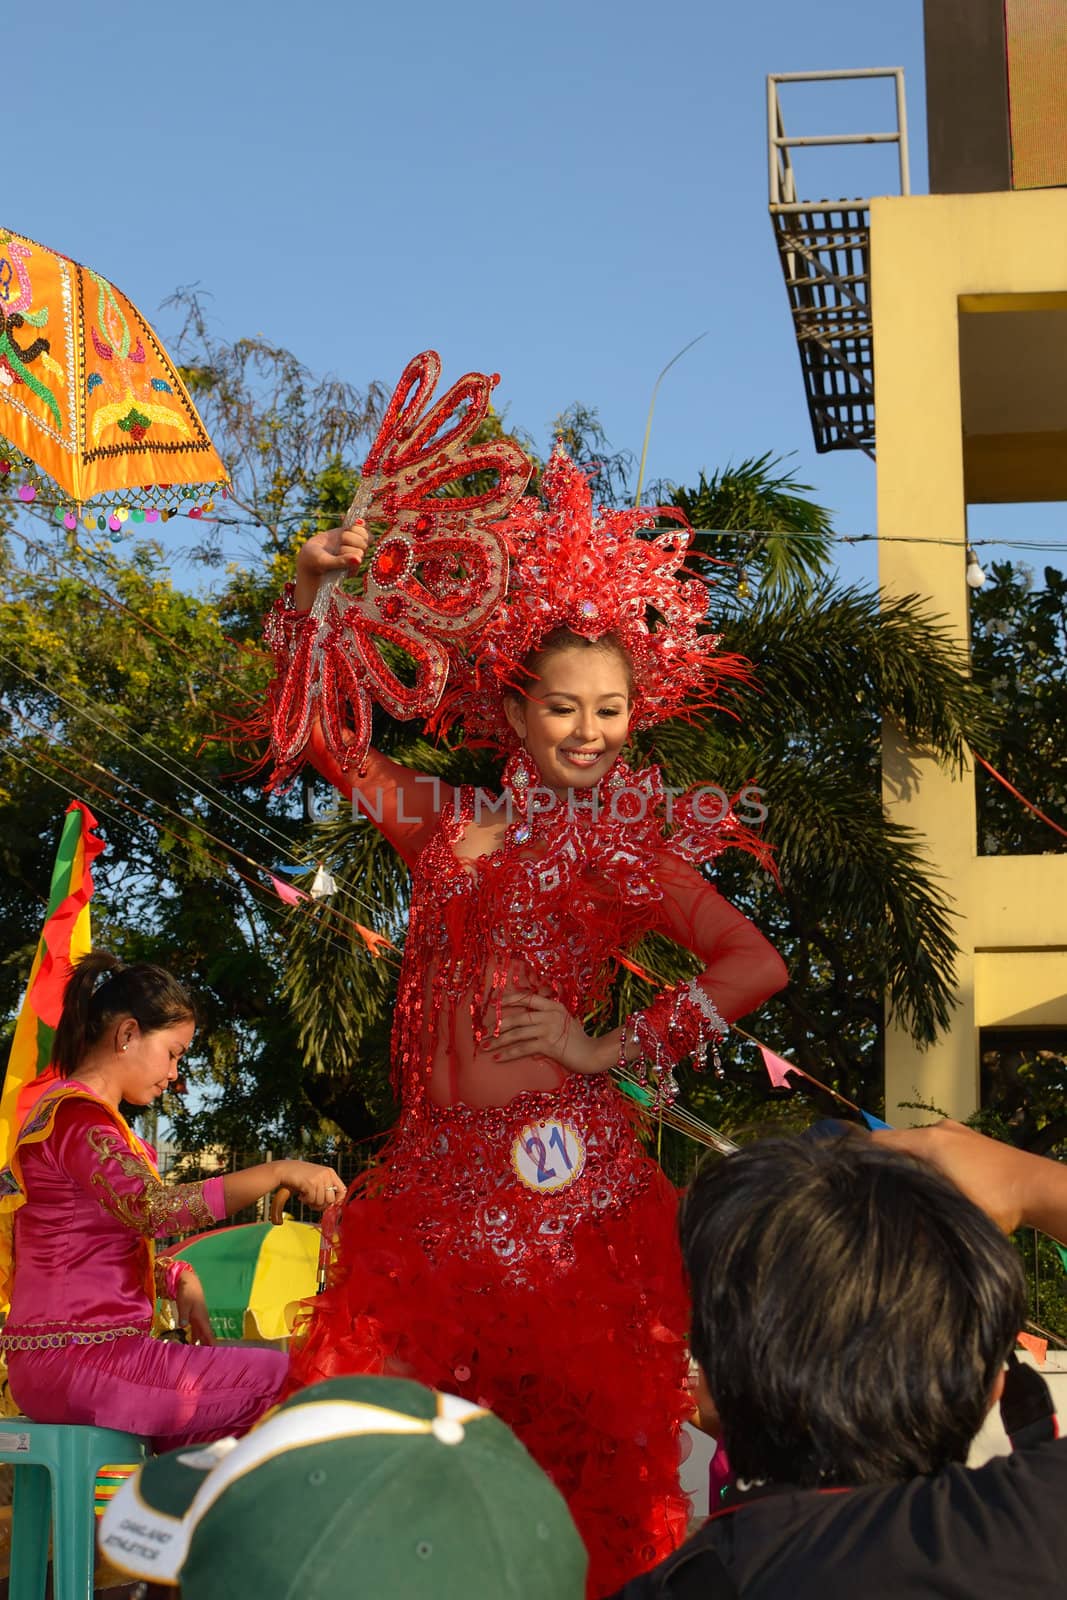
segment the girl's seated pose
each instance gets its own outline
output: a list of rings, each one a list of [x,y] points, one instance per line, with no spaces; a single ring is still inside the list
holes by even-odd
[[[301,1161],[276,1161],[193,1184],[162,1183],[151,1151],[120,1114],[120,1102],[143,1107],[158,1098],[177,1077],[179,1060],[194,1036],[193,1001],[171,973],[146,963],[125,966],[106,953],[92,953],[76,966],[67,984],[52,1059],[62,1076],[40,1096],[19,1133],[10,1169],[0,1174],[0,1272],[12,1306],[0,1340],[15,1402],[34,1421],[100,1425],[150,1437],[157,1451],[245,1431],[276,1398],[285,1378],[286,1356],[269,1349],[214,1348],[203,1291],[191,1265],[162,1256],[154,1258],[153,1238],[202,1230],[283,1185],[320,1210],[341,1194],[343,1185],[332,1169]],[[156,1295],[173,1298],[194,1342],[188,1346],[151,1337]]]

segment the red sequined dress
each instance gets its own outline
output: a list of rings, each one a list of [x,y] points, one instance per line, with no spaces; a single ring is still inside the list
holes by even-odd
[[[377,1165],[354,1184],[342,1211],[331,1281],[309,1308],[294,1345],[292,1386],[343,1373],[393,1371],[485,1404],[510,1424],[565,1495],[591,1554],[590,1596],[606,1594],[671,1550],[684,1536],[689,1506],[678,1485],[680,1427],[693,1408],[687,1384],[688,1301],[675,1233],[677,1194],[636,1138],[626,1100],[606,1074],[572,1074],[543,1056],[506,1064],[493,1060],[494,1009],[507,988],[538,989],[583,1018],[604,994],[618,954],[646,930],[657,929],[695,951],[707,966],[700,978],[631,1021],[673,1061],[780,988],[785,969],[763,937],[677,852],[699,841],[665,839],[656,769],[632,774],[619,762],[597,791],[600,820],[580,810],[529,819],[516,786],[504,791],[516,805],[501,848],[472,860],[461,851],[478,799],[372,753],[357,786],[369,812],[412,869],[411,907],[394,1023],[393,1065],[403,1110]],[[308,755],[345,793],[353,788],[314,735]],[[631,812],[644,793],[646,815],[624,821],[608,814],[611,793],[623,788]]]

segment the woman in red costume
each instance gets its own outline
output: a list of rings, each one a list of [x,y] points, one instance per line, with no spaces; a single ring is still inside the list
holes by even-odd
[[[353,1185],[342,1213],[331,1285],[310,1307],[295,1343],[291,1381],[298,1386],[340,1373],[388,1371],[482,1402],[508,1422],[565,1494],[591,1554],[590,1595],[609,1593],[683,1538],[689,1506],[678,1485],[679,1429],[693,1407],[686,1380],[688,1307],[675,1231],[676,1192],[642,1148],[608,1069],[626,1061],[669,1097],[674,1065],[704,1049],[785,982],[784,965],[768,942],[696,869],[731,843],[760,849],[730,811],[698,796],[668,797],[656,767],[632,772],[621,756],[627,734],[699,700],[711,675],[741,669],[719,658],[703,628],[707,589],[680,573],[689,530],[641,538],[655,512],[593,514],[584,474],[558,454],[544,474],[549,511],[526,499],[498,529],[511,556],[509,589],[453,675],[435,722],[509,750],[501,797],[444,785],[370,750],[360,772],[345,769],[312,716],[306,755],[324,776],[355,797],[412,870],[410,917],[396,1004],[392,1061],[403,1110],[377,1165]],[[593,1032],[620,956],[648,931],[664,933],[698,955],[705,970],[614,1030]],[[361,560],[368,538],[361,525],[311,538],[300,552],[296,586],[278,606],[268,629],[280,666],[273,706],[287,706],[285,686],[322,579]],[[650,593],[665,624],[648,629]]]

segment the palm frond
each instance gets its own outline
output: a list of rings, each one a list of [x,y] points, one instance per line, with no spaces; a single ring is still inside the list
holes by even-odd
[[[697,532],[695,550],[709,558],[733,562],[756,577],[761,591],[777,599],[795,590],[806,591],[824,574],[832,554],[833,540],[830,511],[807,498],[811,486],[801,483],[791,471],[781,470],[783,459],[769,452],[715,472],[708,478],[702,471],[695,489],[679,488],[672,492],[670,501],[684,511]],[[737,539],[724,539],[699,530],[733,531]]]
[[[831,760],[813,760],[807,751],[792,758],[779,756],[759,777],[769,811],[766,834],[775,847],[784,888],[808,928],[836,928],[837,939],[869,939],[876,973],[882,977],[890,1010],[920,1043],[930,1043],[948,1022],[954,1003],[955,915],[949,894],[924,850],[921,835],[886,818],[879,794],[860,773],[852,777]]]
[[[916,596],[898,597],[825,583],[808,593],[795,592],[778,602],[763,594],[747,612],[728,618],[723,629],[724,647],[747,656],[755,666],[756,689],[740,691],[736,704],[743,722],[756,734],[843,731],[854,716],[870,727],[881,716],[892,716],[909,742],[931,747],[944,764],[961,768],[968,743],[982,743],[997,725],[988,697],[970,676],[968,656],[940,618],[930,615]]]

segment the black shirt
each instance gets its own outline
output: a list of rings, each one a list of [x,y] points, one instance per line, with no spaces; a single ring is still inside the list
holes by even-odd
[[[919,1596],[958,1600],[1048,1600],[1067,1594],[1067,1443],[1066,1439],[994,1459],[976,1470],[956,1465],[934,1476],[892,1486],[829,1491],[788,1489],[757,1491],[718,1511],[677,1552],[612,1596],[613,1600],[746,1600],[856,1600],[860,1597],[901,1600]]]

